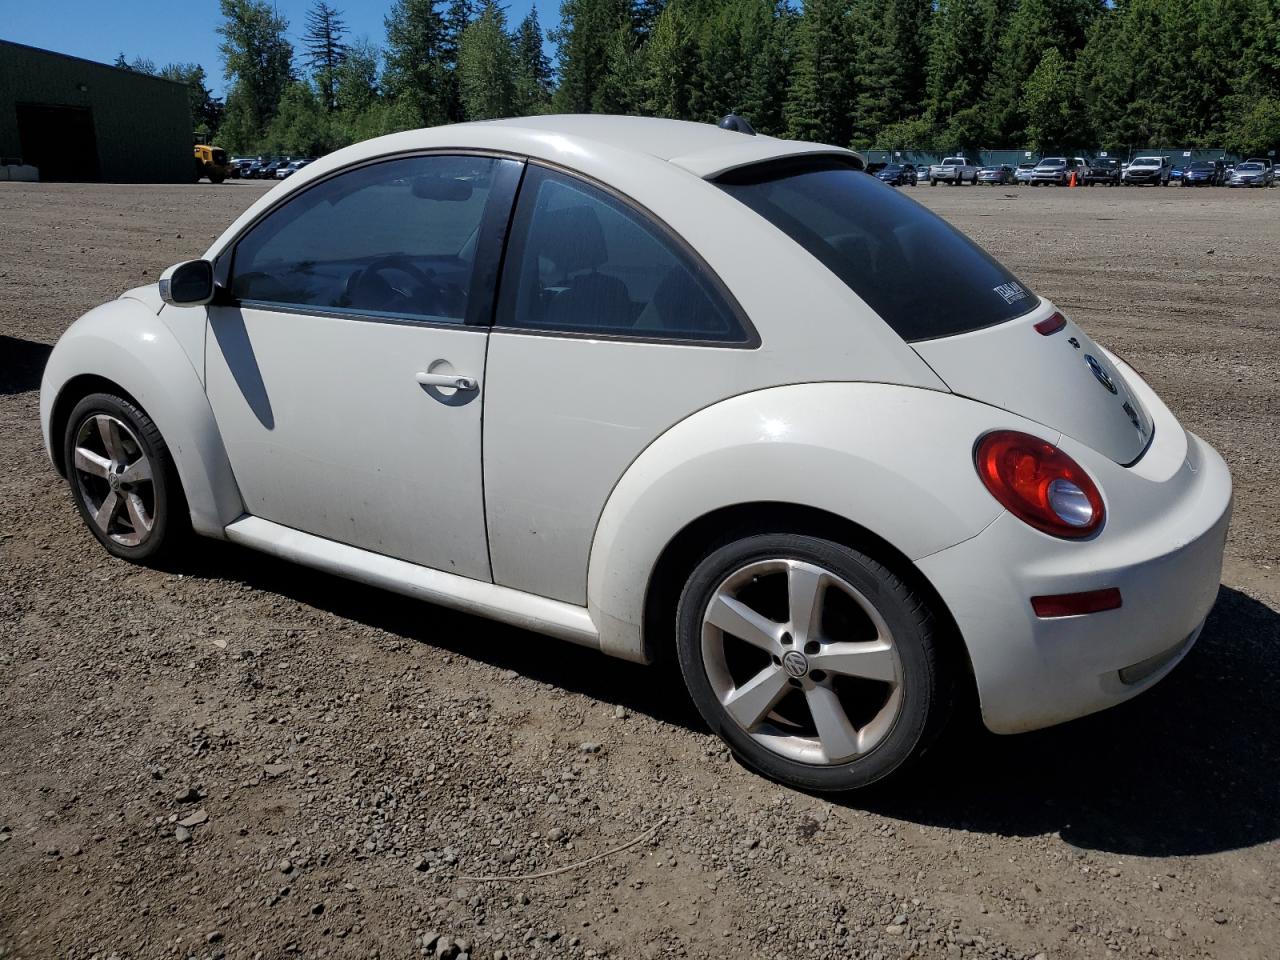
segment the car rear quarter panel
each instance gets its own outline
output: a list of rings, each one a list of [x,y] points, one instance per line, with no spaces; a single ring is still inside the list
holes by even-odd
[[[62,443],[52,419],[64,391],[77,377],[92,376],[110,381],[134,398],[156,424],[171,451],[190,509],[193,526],[199,533],[222,538],[225,526],[243,512],[243,505],[199,375],[187,350],[165,322],[138,299],[124,298],[97,307],[76,321],[64,334],[51,353],[42,381],[40,403],[42,429],[47,450],[56,461],[55,448]]]
[[[645,450],[614,489],[600,519],[591,554],[588,581],[589,609],[600,631],[602,650],[630,659],[645,660],[642,625],[646,588],[662,550],[689,524],[722,508],[749,503],[782,503],[816,508],[850,520],[891,544],[912,561],[976,536],[1003,512],[978,479],[971,456],[976,439],[990,429],[1017,429],[1055,442],[1059,434],[1010,413],[943,392],[876,383],[813,383],[762,390],[725,400],[686,419]]]

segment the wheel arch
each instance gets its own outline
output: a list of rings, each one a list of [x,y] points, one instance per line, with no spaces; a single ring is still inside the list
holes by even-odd
[[[67,475],[64,446],[60,439],[65,435],[67,423],[72,411],[80,400],[94,393],[108,393],[118,396],[145,411],[145,406],[139,402],[135,396],[119,384],[103,376],[87,373],[76,375],[64,383],[54,399],[49,422],[49,454],[58,473],[65,479]]]
[[[40,406],[42,430],[49,457],[62,476],[67,473],[61,449],[68,418],[77,402],[89,394],[101,391],[119,395],[147,413],[165,440],[175,464],[196,532],[221,537],[225,526],[244,512],[241,497],[199,376],[176,336],[155,314],[137,301],[122,298],[94,309],[70,326],[50,355],[41,384]]]
[[[682,421],[648,447],[619,479],[599,518],[588,564],[587,603],[604,652],[645,663],[660,651],[654,610],[670,600],[666,578],[726,525],[787,532],[786,521],[866,552],[919,582],[919,560],[978,534],[1003,511],[979,481],[972,459],[973,443],[988,430],[1006,428],[1035,432],[1040,428],[1019,416],[942,391],[875,383],[811,383],[772,388],[724,400]],[[935,599],[941,616],[946,605],[931,584],[924,592]]]

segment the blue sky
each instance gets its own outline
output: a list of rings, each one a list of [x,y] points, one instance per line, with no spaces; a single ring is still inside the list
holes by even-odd
[[[203,65],[215,94],[224,94],[223,64],[218,50],[219,38],[215,31],[221,19],[217,0],[29,0],[0,0],[0,38],[110,64],[123,51],[128,59],[140,56],[154,61],[158,67],[170,62],[197,62]],[[381,47],[385,36],[383,18],[394,0],[329,0],[344,13],[351,38],[366,37]],[[311,0],[276,0],[275,7],[290,22],[289,36],[297,49]],[[538,12],[544,31],[558,21],[560,0],[537,0]],[[508,0],[506,7],[509,21],[516,24],[528,11],[534,0]]]

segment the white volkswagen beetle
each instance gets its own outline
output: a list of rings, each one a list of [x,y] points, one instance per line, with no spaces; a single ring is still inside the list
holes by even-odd
[[[41,390],[45,443],[90,529],[112,555],[146,563],[177,547],[188,530],[639,661],[675,654],[701,715],[744,761],[771,777],[810,790],[854,789],[887,775],[926,750],[959,694],[975,690],[986,726],[1004,734],[1056,723],[1127,700],[1165,676],[1193,644],[1216,597],[1231,502],[1230,476],[1218,454],[1183,428],[1139,376],[942,219],[868,175],[854,152],[690,123],[615,117],[547,117],[409,131],[353,146],[311,164],[253,204],[205,254],[81,317],[53,349]]]

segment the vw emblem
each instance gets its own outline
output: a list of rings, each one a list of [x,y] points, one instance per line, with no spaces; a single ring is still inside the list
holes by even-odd
[[[782,660],[783,665],[788,674],[795,678],[802,678],[808,671],[808,665],[807,660],[803,653],[797,650],[791,650],[785,654]]]
[[[1117,388],[1110,376],[1100,363],[1094,356],[1085,354],[1084,359],[1096,379],[1112,394],[1117,394]]]

